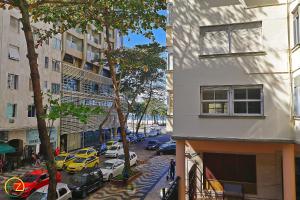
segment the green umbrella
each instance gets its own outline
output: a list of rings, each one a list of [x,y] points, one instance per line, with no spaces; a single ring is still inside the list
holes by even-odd
[[[16,152],[15,148],[5,143],[0,143],[0,154],[3,154]]]

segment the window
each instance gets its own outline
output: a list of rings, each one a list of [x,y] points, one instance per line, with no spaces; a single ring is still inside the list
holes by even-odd
[[[45,68],[48,68],[49,66],[49,57],[46,56],[45,59]]]
[[[63,81],[63,88],[64,90],[73,91],[79,91],[79,80],[70,78],[64,78]]]
[[[51,92],[54,94],[59,94],[60,92],[60,84],[54,83],[52,83],[51,86]]]
[[[11,30],[12,30],[17,33],[21,32],[20,31],[20,24],[19,19],[13,16],[10,16],[10,26]]]
[[[234,53],[257,52],[262,50],[262,22],[251,22],[249,23],[237,24],[214,26],[210,26],[200,27],[201,45],[201,55],[227,54]]]
[[[256,155],[244,155],[232,154],[210,153],[204,153],[203,157],[204,171],[204,175],[206,179],[213,180],[218,180],[222,183],[228,183],[233,182],[237,183],[244,184],[245,193],[252,194],[256,194],[256,181],[257,183],[256,176]]]
[[[300,34],[299,29],[300,31],[299,26],[300,25],[299,22],[300,24],[299,17],[299,13],[297,10],[294,14],[293,12],[293,22],[294,38],[294,44],[295,46],[300,43]]]
[[[52,59],[52,70],[58,72],[60,72],[60,61],[58,61],[54,59]]]
[[[14,89],[14,90],[18,89],[18,79],[19,79],[18,75],[12,74],[8,74],[8,88],[10,89]]]
[[[168,61],[167,59],[168,63],[167,64],[168,70],[173,70],[173,53],[169,52],[168,55]]]
[[[19,61],[20,59],[19,47],[13,45],[9,45],[9,53],[8,55],[9,59],[15,60]]]
[[[251,116],[263,115],[263,99],[262,86],[222,86],[220,87],[201,87],[201,114],[206,115],[238,115],[236,116],[242,115]]]
[[[61,40],[57,38],[52,38],[52,47],[55,49],[61,50]]]
[[[36,109],[34,105],[28,105],[28,117],[36,117]]]
[[[16,117],[17,108],[17,104],[13,104],[9,103],[7,105],[6,114],[7,118],[12,118]]]
[[[58,192],[59,193],[59,197],[61,197],[65,195],[66,193],[67,195],[67,190],[64,188],[60,188]]]

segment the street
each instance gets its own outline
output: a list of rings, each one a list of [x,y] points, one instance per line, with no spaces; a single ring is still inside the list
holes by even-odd
[[[155,151],[145,150],[145,146],[149,140],[155,139],[162,143],[166,142],[170,140],[170,136],[163,134],[156,137],[150,137],[145,139],[145,141],[130,145],[130,150],[136,153],[138,157],[138,160],[143,161],[143,164],[135,166],[135,169],[142,172],[142,175],[132,182],[128,188],[121,188],[114,185],[110,183],[105,183],[103,187],[96,191],[90,194],[86,199],[130,199],[134,198],[138,199],[142,199],[146,197],[148,193],[168,170],[169,164],[170,159],[175,157],[173,155],[169,155],[157,156]],[[72,175],[62,170],[62,182],[68,184]],[[0,193],[0,199],[9,199],[5,194],[3,190]],[[99,160],[103,161],[107,159],[102,155]]]

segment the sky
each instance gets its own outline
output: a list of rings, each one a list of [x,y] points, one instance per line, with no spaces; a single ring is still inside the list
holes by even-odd
[[[136,45],[145,44],[147,44],[151,42],[152,41],[146,38],[142,35],[141,35],[130,33],[129,35],[124,37],[124,46],[130,48]],[[163,46],[166,46],[166,34],[164,30],[162,29],[158,29],[153,31],[155,38],[155,40]]]

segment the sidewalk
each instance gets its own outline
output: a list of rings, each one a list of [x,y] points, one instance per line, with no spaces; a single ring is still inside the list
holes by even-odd
[[[155,186],[147,195],[145,199],[146,200],[161,200],[161,198],[160,193],[162,188],[168,188],[170,185],[170,181],[168,181],[167,182],[166,177],[168,173],[165,173],[164,175]]]

